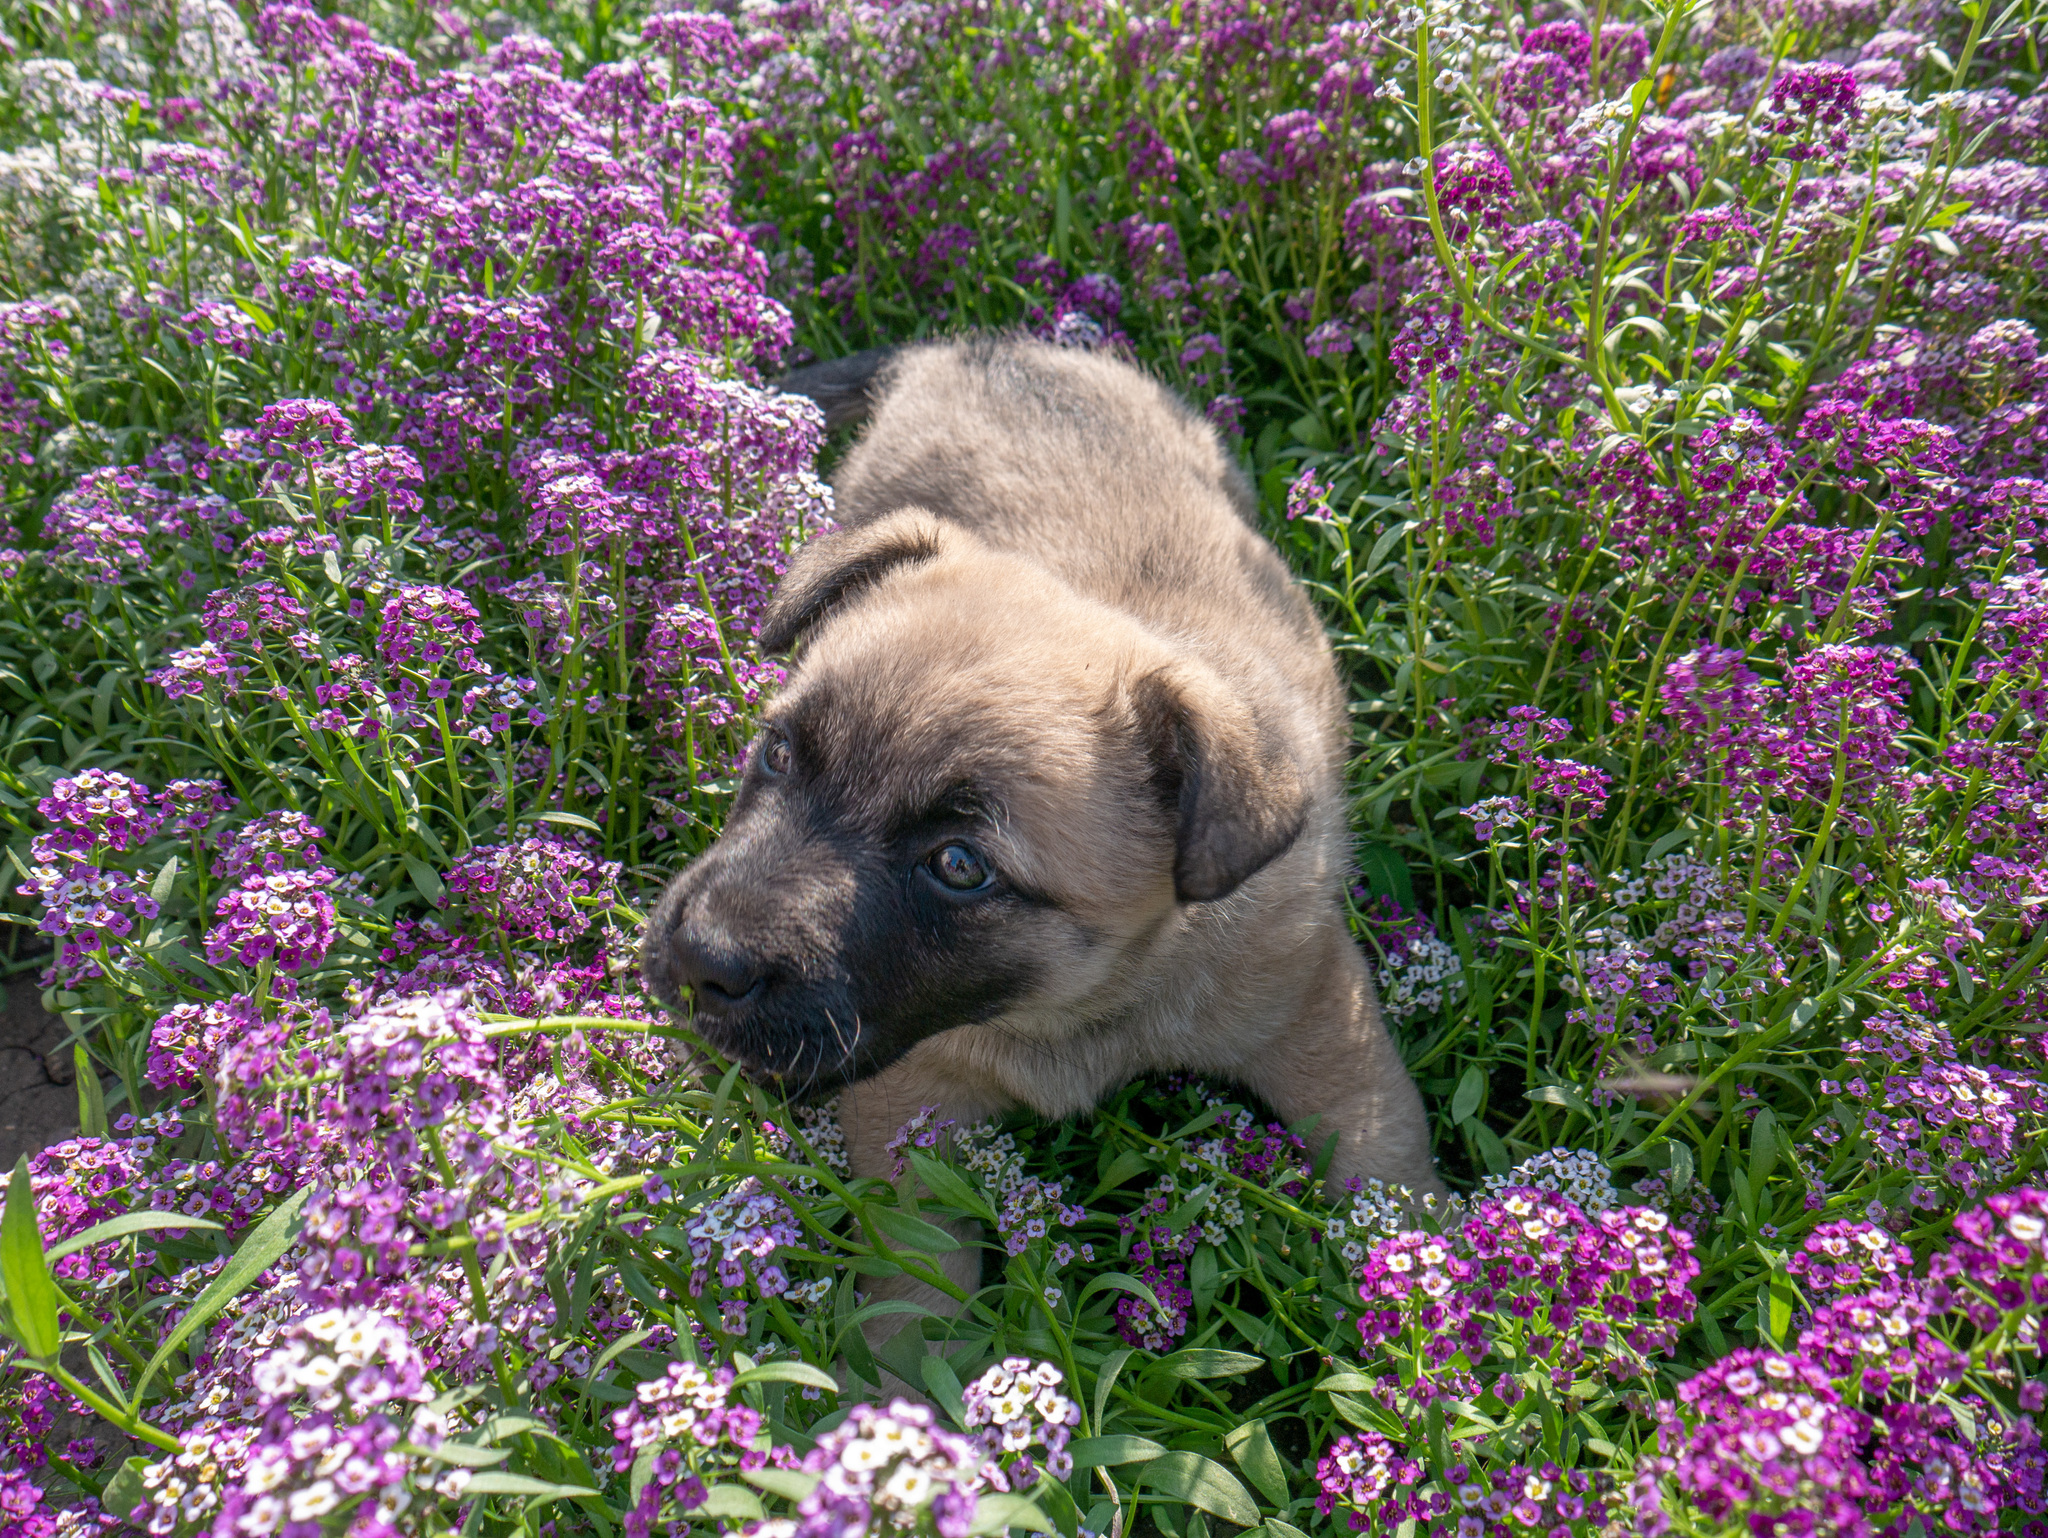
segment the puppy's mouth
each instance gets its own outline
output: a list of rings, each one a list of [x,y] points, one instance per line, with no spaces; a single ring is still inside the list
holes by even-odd
[[[771,1084],[792,1101],[828,1093],[881,1070],[902,1054],[884,1049],[873,1031],[862,1026],[852,1012],[820,1005],[771,1013],[762,1007],[767,989],[758,986],[736,999],[711,989],[662,1000],[670,1010],[722,1055],[739,1064],[751,1079]]]

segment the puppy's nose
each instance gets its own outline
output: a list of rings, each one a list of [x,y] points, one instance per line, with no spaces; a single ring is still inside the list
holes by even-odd
[[[669,943],[670,972],[675,985],[691,989],[698,1009],[720,1013],[752,1000],[764,987],[767,969],[762,962],[701,927],[685,922],[672,933]]]

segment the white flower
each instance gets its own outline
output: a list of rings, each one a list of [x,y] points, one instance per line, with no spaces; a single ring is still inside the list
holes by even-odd
[[[898,1449],[892,1449],[876,1438],[860,1438],[849,1442],[839,1453],[839,1465],[852,1472],[871,1473],[885,1466]]]
[[[312,1358],[301,1366],[296,1374],[299,1384],[311,1388],[322,1388],[332,1385],[340,1376],[343,1370],[341,1364],[331,1357],[322,1355]]]
[[[1783,1440],[1801,1455],[1810,1455],[1818,1450],[1823,1440],[1821,1428],[1816,1421],[1802,1419],[1785,1428],[1782,1434]]]
[[[330,1481],[323,1479],[290,1494],[288,1506],[290,1517],[293,1522],[313,1520],[333,1510],[340,1502],[340,1493]]]
[[[932,1475],[913,1461],[905,1461],[899,1465],[883,1486],[880,1493],[883,1501],[901,1508],[915,1508],[921,1506],[929,1497],[933,1484]]]
[[[265,1494],[258,1497],[242,1515],[237,1525],[242,1531],[257,1535],[275,1532],[283,1523],[286,1516],[285,1502],[277,1496]]]

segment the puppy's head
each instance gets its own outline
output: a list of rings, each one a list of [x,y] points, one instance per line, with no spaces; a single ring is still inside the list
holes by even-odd
[[[1305,821],[1305,784],[1290,754],[1216,675],[1113,610],[1084,598],[1033,563],[995,552],[960,529],[912,509],[814,543],[799,555],[768,613],[761,643],[777,652],[804,640],[802,660],[764,717],[721,839],[670,884],[650,923],[641,961],[649,990],[675,1009],[688,1004],[713,1045],[797,1091],[834,1086],[881,1070],[931,1033],[1001,1017],[1052,1033],[1099,1015],[1133,951],[1183,904],[1221,900],[1295,841]]]

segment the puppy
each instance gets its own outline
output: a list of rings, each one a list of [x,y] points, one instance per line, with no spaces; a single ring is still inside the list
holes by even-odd
[[[1252,492],[1212,431],[1175,396],[1124,362],[1024,340],[984,337],[860,355],[783,381],[824,404],[830,421],[870,420],[834,481],[841,528],[800,550],[768,609],[759,638],[765,652],[801,649],[787,683],[767,709],[722,837],[667,887],[642,952],[646,985],[723,1051],[797,1095],[842,1085],[841,1113],[856,1174],[887,1176],[886,1141],[923,1106],[966,1124],[1022,1104],[1049,1118],[1081,1113],[1136,1075],[1177,1069],[1236,1082],[1336,1145],[1330,1171],[1438,1191],[1420,1098],[1385,1028],[1343,905],[1349,843],[1344,771],[1350,740],[1343,693],[1321,625],[1272,546],[1256,532]],[[970,1291],[978,1261],[971,1250],[946,1259]]]

